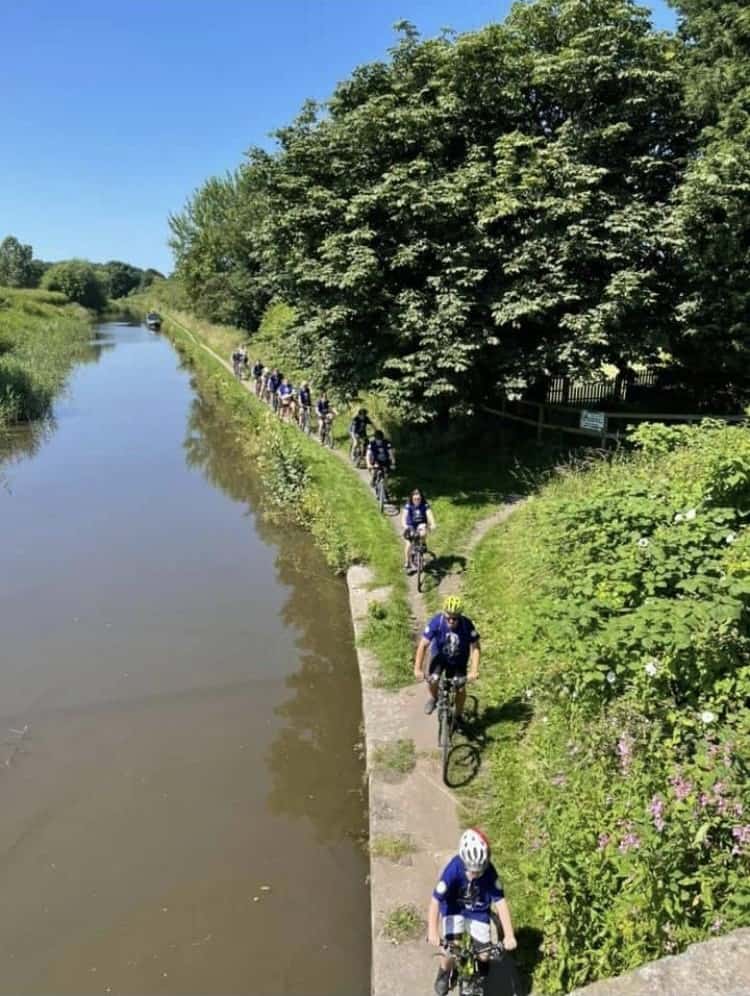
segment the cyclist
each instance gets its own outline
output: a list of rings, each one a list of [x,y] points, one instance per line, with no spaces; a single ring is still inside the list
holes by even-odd
[[[360,408],[358,412],[354,416],[350,424],[349,431],[351,446],[350,454],[353,461],[359,445],[361,447],[361,452],[365,453],[367,444],[367,429],[372,423],[365,408]]]
[[[333,409],[327,396],[327,392],[323,391],[316,405],[316,410],[318,421],[318,429],[319,441],[323,444],[326,426],[329,426],[337,412]]]
[[[232,366],[235,377],[240,378],[244,353],[241,344],[238,344],[233,351],[231,355]]]
[[[312,403],[311,392],[309,382],[305,381],[301,384],[298,395],[298,417],[301,429],[309,428]]]
[[[414,488],[407,503],[404,507],[402,516],[403,536],[405,541],[404,554],[404,567],[407,572],[410,568],[410,558],[411,544],[417,535],[426,537],[428,530],[432,531],[437,527],[430,504],[426,500],[420,488]]]
[[[478,678],[481,653],[479,635],[472,621],[462,613],[462,600],[457,596],[449,596],[444,600],[442,612],[436,614],[428,621],[416,650],[414,674],[418,680],[425,680],[425,656],[428,649],[432,652],[429,667],[428,678],[430,695],[424,708],[425,714],[430,715],[436,709],[439,676],[444,670],[447,677],[466,677],[469,682]],[[465,702],[466,690],[462,687],[456,691],[456,721],[460,722]]]
[[[255,392],[256,396],[261,397],[262,393],[264,367],[263,363],[258,360],[255,363],[252,368],[252,373],[255,385]]]
[[[279,413],[282,420],[288,421],[291,415],[295,394],[293,386],[290,384],[286,377],[283,377],[278,389],[278,396],[280,407]]]
[[[375,486],[376,473],[378,469],[382,469],[385,478],[390,471],[396,467],[396,455],[392,445],[386,438],[382,430],[377,429],[368,445],[366,453],[368,468],[371,472],[371,486]]]
[[[486,975],[489,969],[488,955],[482,955],[482,948],[490,945],[490,915],[495,914],[503,930],[502,944],[506,950],[514,950],[517,946],[511,915],[496,869],[491,862],[489,842],[484,834],[476,829],[466,829],[460,839],[458,852],[445,867],[433,892],[428,911],[428,942],[439,948],[442,943],[461,940],[465,932],[470,934],[478,955],[481,974]],[[434,988],[437,996],[445,996],[449,992],[454,960],[449,954],[443,953]]]
[[[276,412],[278,407],[278,392],[282,379],[281,375],[277,368],[273,368],[267,379],[267,399],[273,411]]]

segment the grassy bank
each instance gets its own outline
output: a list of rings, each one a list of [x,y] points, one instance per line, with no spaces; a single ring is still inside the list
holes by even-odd
[[[392,595],[371,622],[367,638],[380,660],[384,685],[397,688],[410,680],[411,639],[405,581],[401,570],[399,545],[388,520],[376,514],[369,490],[343,463],[293,427],[282,424],[214,359],[199,346],[193,336],[204,339],[188,316],[166,318],[164,327],[195,374],[197,389],[221,402],[236,431],[238,452],[258,463],[264,482],[264,513],[299,524],[310,531],[332,568],[341,572],[354,563],[366,563],[373,571],[375,585],[391,586]]]
[[[91,355],[87,345],[91,337],[90,315],[83,308],[69,303],[62,294],[36,290],[19,290],[0,287],[0,429],[14,422],[39,419],[49,414],[55,396],[63,386],[74,363]]]
[[[750,430],[709,425],[699,428],[644,427],[642,452],[571,470],[545,486],[528,504],[481,543],[470,567],[466,593],[483,637],[488,666],[479,697],[490,704],[479,721],[486,743],[483,772],[466,799],[471,816],[489,828],[518,922],[527,926],[525,956],[532,967],[543,937],[543,959],[534,977],[537,990],[554,994],[603,976],[614,975],[709,936],[750,922],[750,791],[750,721],[745,707],[750,693],[750,529]]]

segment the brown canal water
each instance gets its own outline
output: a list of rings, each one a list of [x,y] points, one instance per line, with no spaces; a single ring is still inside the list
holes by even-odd
[[[252,467],[242,463],[219,413],[197,395],[169,343],[138,326],[101,325],[90,363],[79,367],[47,433],[16,434],[0,483],[0,994],[366,994],[369,989],[369,900],[365,852],[366,808],[358,743],[361,714],[358,678],[345,584],[330,574],[306,535],[262,521],[257,514],[259,483]]]

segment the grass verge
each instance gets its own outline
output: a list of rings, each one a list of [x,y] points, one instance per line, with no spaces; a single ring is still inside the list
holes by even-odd
[[[90,315],[86,310],[70,303],[62,294],[47,291],[0,288],[0,430],[15,422],[41,419],[49,414],[56,394],[61,390],[74,364],[96,357],[89,344],[91,333]]]
[[[409,773],[415,768],[417,759],[414,741],[410,739],[401,739],[382,745],[375,749],[373,756],[374,766],[378,769],[400,775],[405,775]]]
[[[370,843],[370,851],[373,856],[400,863],[416,852],[417,848],[412,838],[405,834],[396,834],[392,835],[384,834],[373,838]]]

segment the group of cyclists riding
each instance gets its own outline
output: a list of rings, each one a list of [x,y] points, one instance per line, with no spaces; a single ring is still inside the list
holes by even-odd
[[[458,852],[444,869],[432,895],[428,911],[428,941],[442,950],[440,965],[434,988],[437,996],[445,996],[456,983],[456,943],[465,934],[471,939],[480,973],[487,972],[491,953],[498,948],[490,942],[490,920],[494,919],[503,934],[502,947],[510,951],[517,947],[511,917],[495,868],[490,861],[490,845],[482,831],[472,828],[462,833]],[[415,654],[414,678],[428,683],[429,694],[423,710],[428,716],[436,709],[439,675],[473,681],[478,677],[480,660],[479,635],[471,619],[464,615],[460,597],[448,596],[441,610],[427,622]],[[313,410],[317,419],[317,435],[322,445],[331,444],[331,424],[337,413],[323,390],[314,406],[310,384],[304,380],[297,390],[278,369],[265,366],[260,360],[251,364],[244,347],[240,345],[232,353],[233,370],[239,380],[251,375],[256,396],[267,403],[284,421],[297,423],[302,430],[311,433]],[[374,485],[378,471],[386,476],[396,467],[396,451],[381,429],[375,429],[366,409],[361,407],[352,418],[349,427],[351,460],[359,467],[364,459]],[[405,571],[410,571],[412,543],[436,528],[435,516],[421,488],[413,488],[402,512]],[[456,723],[461,724],[465,701],[465,687],[461,685],[455,696]]]

